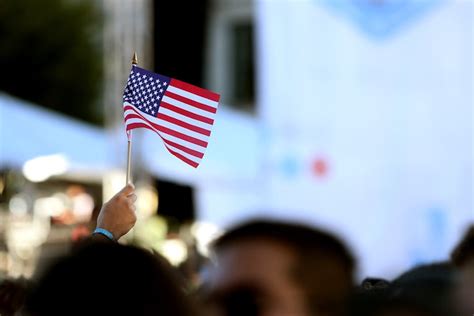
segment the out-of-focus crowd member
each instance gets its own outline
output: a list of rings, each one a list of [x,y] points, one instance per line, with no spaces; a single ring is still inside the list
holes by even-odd
[[[452,253],[451,257],[452,261],[459,271],[457,295],[458,305],[459,306],[461,315],[474,315],[474,226],[470,226],[460,242]]]
[[[70,254],[60,259],[45,272],[37,281],[26,301],[24,313],[31,316],[62,315],[144,315],[183,316],[198,315],[188,298],[184,293],[185,286],[167,261],[160,256],[137,248],[120,245],[114,242],[129,231],[133,226],[136,220],[134,203],[136,199],[133,186],[128,185],[103,206],[97,222],[99,230],[90,241],[77,248]]]
[[[203,314],[184,292],[188,287],[164,258],[141,249],[120,245],[115,242],[134,226],[136,219],[134,203],[136,199],[133,185],[128,185],[103,206],[97,221],[97,228],[92,238],[58,261],[45,272],[30,291],[21,315],[41,316],[52,315],[162,315],[184,316],[193,315],[224,316],[343,316],[455,316],[453,300],[457,270],[461,271],[459,294],[463,315],[469,315],[473,312],[474,274],[474,226],[470,229],[451,256],[456,267],[448,263],[419,266],[403,274],[392,282],[381,279],[366,279],[356,290],[350,305],[348,299],[353,292],[354,258],[343,242],[332,234],[300,224],[258,219],[232,228],[212,244],[212,263],[208,267],[201,293],[206,308]],[[25,287],[16,287],[21,295],[13,296],[11,283],[0,284],[0,315],[16,315],[25,297]]]
[[[119,245],[112,240],[117,240],[132,228],[136,220],[134,203],[136,199],[133,185],[128,185],[103,205],[97,224],[98,231],[91,240],[59,260],[41,276],[27,299],[24,312],[31,316],[62,315],[166,315],[180,316],[197,315],[183,290],[185,286],[167,261],[162,257],[137,248]]]
[[[354,259],[347,247],[337,238],[331,234],[302,225],[263,220],[257,220],[243,224],[228,231],[213,243],[214,264],[210,268],[203,289],[208,308],[216,315],[276,316],[281,315],[301,316],[314,315],[328,316],[341,315],[344,311],[345,304],[353,285]]]
[[[378,315],[383,316],[452,316],[456,315],[453,296],[455,285],[455,268],[449,263],[438,263],[434,264],[422,265],[405,272],[390,284],[386,299]]]
[[[95,242],[76,250],[71,254],[61,259],[48,270],[38,281],[38,285],[33,288],[26,302],[25,311],[31,316],[68,315],[134,315],[185,316],[196,315],[184,292],[184,285],[166,260],[141,249],[110,242]]]
[[[134,192],[134,186],[130,184],[125,187],[106,203],[103,206],[96,227],[110,233],[111,239],[117,240],[131,229],[135,223],[136,219],[134,203],[136,199]],[[0,283],[0,315],[15,315],[15,313],[22,309],[25,298],[27,295],[28,285],[26,281],[20,279],[18,280],[5,280]],[[55,277],[59,275],[60,271],[50,270],[48,275],[40,283],[33,297],[41,297],[43,291],[52,291],[52,283],[43,286],[42,282],[49,282]],[[65,273],[63,281],[64,289],[58,289],[59,293],[64,290],[64,294],[71,293],[71,287],[81,286],[81,284],[67,283],[68,280],[74,280]],[[86,278],[82,281],[91,281],[90,287],[101,287],[106,294],[109,291],[108,287],[113,285],[103,284],[97,273],[97,282]],[[55,306],[59,306],[62,302],[54,300],[54,297],[48,297],[44,300],[44,304],[51,303],[51,308]],[[94,234],[91,241],[109,241],[109,238],[101,234]],[[96,266],[102,269],[106,268],[102,265],[113,263],[108,260],[102,262],[96,260]],[[77,303],[87,297],[87,293],[94,293],[92,291],[85,289],[85,294],[77,297]],[[71,270],[71,273],[78,273],[83,276],[91,272],[87,266],[85,271],[75,271]],[[70,314],[69,309],[65,309],[62,314]],[[39,275],[43,274],[42,270],[38,268],[37,273]],[[66,259],[63,259],[64,263],[57,266],[66,266]],[[119,278],[126,270],[120,272],[116,277]],[[80,267],[71,265],[71,267],[80,269]],[[79,255],[77,260],[81,259]],[[34,305],[39,308],[43,307]],[[93,258],[88,259],[93,260]]]
[[[28,286],[28,282],[26,279],[20,278],[15,280],[11,279],[7,279],[0,281],[0,316],[13,316],[17,314],[21,309],[24,303],[27,294]]]
[[[351,299],[348,315],[351,316],[377,316],[382,307],[386,304],[390,283],[389,281],[379,278],[367,278],[362,281],[361,285],[356,288]]]

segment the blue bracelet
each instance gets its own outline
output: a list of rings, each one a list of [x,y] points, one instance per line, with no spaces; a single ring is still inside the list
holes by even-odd
[[[113,241],[115,241],[115,239],[112,233],[109,231],[105,229],[101,228],[96,228],[93,234],[101,234],[105,236],[109,239]]]

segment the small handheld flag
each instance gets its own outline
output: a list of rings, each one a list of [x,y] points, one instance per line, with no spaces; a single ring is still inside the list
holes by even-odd
[[[152,130],[160,136],[169,152],[186,163],[196,168],[199,164],[207,147],[217,109],[220,96],[215,93],[178,80],[148,71],[133,64],[123,96],[124,119],[127,133],[135,128],[144,128]]]

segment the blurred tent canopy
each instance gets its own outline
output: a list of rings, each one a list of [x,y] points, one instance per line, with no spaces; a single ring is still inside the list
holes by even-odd
[[[99,13],[93,1],[49,0],[19,0],[15,1],[2,1],[0,8],[0,66],[2,73],[0,80],[0,90],[16,96],[92,123],[102,123],[102,109],[97,105],[102,83],[102,56],[100,50],[100,34]]]
[[[44,156],[60,154],[68,161],[68,173],[78,175],[84,178],[97,179],[105,172],[110,164],[107,161],[107,145],[105,133],[103,129],[90,125],[33,105],[0,92],[0,134],[2,138],[0,145],[0,169],[21,169],[25,162],[39,156]]]

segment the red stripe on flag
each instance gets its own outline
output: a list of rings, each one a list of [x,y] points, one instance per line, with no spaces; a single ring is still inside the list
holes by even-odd
[[[215,113],[217,112],[217,108],[212,107],[198,102],[185,97],[174,93],[167,90],[164,95],[192,106],[211,113]]]
[[[127,131],[139,128],[145,128],[151,130],[155,132],[157,132],[157,131],[153,129],[149,126],[144,123],[131,123],[126,125],[126,129]]]
[[[198,87],[182,81],[175,79],[171,79],[170,84],[170,85],[187,91],[205,98],[218,102],[220,98],[220,95],[211,91]]]
[[[178,107],[162,101],[159,106],[169,110],[170,110],[188,117],[211,125],[214,123],[214,120],[210,118],[196,114]]]
[[[202,159],[204,155],[204,153],[196,151],[180,144],[178,144],[169,140],[163,138],[163,141],[167,144],[183,151],[189,154],[198,158]]]
[[[170,116],[159,112],[157,118],[160,119],[164,120],[171,123],[182,127],[198,133],[206,136],[210,136],[211,132],[210,131],[200,127],[193,125]]]
[[[135,118],[142,119],[142,117],[140,115],[136,114],[127,114],[124,119],[125,119],[125,122],[130,119]]]
[[[170,135],[184,140],[202,147],[207,148],[208,143],[204,141],[197,139],[185,134],[176,131],[162,126],[157,125],[156,128],[160,131]]]
[[[140,116],[140,119],[142,119],[151,125],[157,130],[189,142],[205,148],[207,148],[208,143],[199,139],[197,139],[193,137],[171,129],[154,123],[150,121],[137,112],[137,110],[131,106],[128,105],[124,107],[124,110],[130,109]],[[130,116],[131,117],[135,117],[131,114],[130,114],[126,116],[126,118]]]
[[[165,139],[160,135],[160,136],[165,143],[165,146],[169,152],[181,160],[190,165],[196,169],[199,164],[194,161],[191,160],[175,151],[167,145],[169,142],[169,145],[177,147],[179,146],[183,148],[178,148],[180,149],[188,153],[190,153],[187,151],[194,151],[190,149],[169,141]],[[143,123],[132,123],[128,125],[127,126],[127,131],[130,130],[138,128],[146,128],[156,132],[157,131],[151,128],[147,125]],[[195,152],[195,153],[199,154],[198,158],[202,159],[203,155],[203,153]]]
[[[171,154],[172,154],[186,163],[190,165],[195,168],[197,168],[199,164],[197,162],[193,161],[182,155],[174,151],[170,148],[167,145],[166,147]]]

